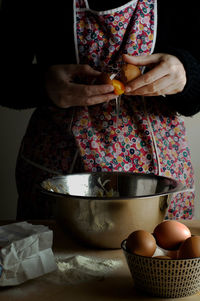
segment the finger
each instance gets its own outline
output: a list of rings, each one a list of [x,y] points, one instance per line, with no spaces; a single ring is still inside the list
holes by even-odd
[[[169,76],[165,76],[147,85],[143,86],[142,87],[135,90],[131,92],[125,94],[128,95],[151,95],[149,94],[157,95],[161,95],[161,91],[165,90],[166,88],[172,84],[172,81],[171,81]]]
[[[129,93],[130,92],[136,90],[137,90],[142,87],[149,85],[158,80],[168,75],[168,70],[162,66],[162,63],[157,66],[156,66],[151,70],[137,78],[129,83],[125,88],[125,92]]]
[[[64,109],[68,108],[72,106],[89,106],[102,103],[105,102],[107,102],[111,100],[116,98],[116,95],[111,93],[110,94],[94,96],[88,98],[82,97],[73,97],[73,104],[72,101],[72,97],[71,97],[68,95],[63,95],[58,99],[54,101],[55,105],[59,107]]]
[[[142,92],[144,93],[138,94],[140,93],[139,91],[134,95],[149,96],[157,96],[170,95],[174,94],[179,93],[181,89],[175,84],[170,84],[167,86],[163,87],[163,90],[161,87],[159,91],[157,91],[150,93],[152,92],[146,92],[148,93]],[[134,93],[136,92],[135,90]]]
[[[178,93],[178,92],[171,91],[171,89],[167,90],[169,89],[165,90],[167,89],[163,90],[163,91],[161,90],[159,94],[157,93],[150,93],[142,95],[142,96],[147,97],[153,97],[151,96],[156,97],[160,96],[165,97],[167,97],[165,96],[170,95]]]
[[[83,102],[82,101],[82,105],[90,106],[92,105],[99,104],[105,102],[107,102],[111,100],[116,98],[116,95],[114,94],[106,94],[104,95],[99,95],[90,97]]]
[[[114,89],[113,85],[106,84],[100,85],[87,85],[77,84],[71,83],[68,88],[67,90],[70,94],[84,97],[85,96],[89,97],[92,96],[102,95],[113,92],[114,90]]]
[[[150,64],[154,64],[158,63],[161,59],[163,55],[162,53],[158,53],[156,54],[148,55],[144,55],[132,56],[125,54],[123,56],[123,61],[127,63],[141,66],[145,66]]]

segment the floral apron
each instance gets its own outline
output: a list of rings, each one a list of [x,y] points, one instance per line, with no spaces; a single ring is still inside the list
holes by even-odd
[[[25,189],[29,194],[29,200],[34,194],[33,182],[37,183],[51,175],[83,171],[121,171],[126,172],[149,173],[166,176],[180,181],[188,187],[188,191],[174,196],[170,205],[166,218],[192,218],[194,206],[194,180],[189,150],[185,136],[185,129],[183,120],[179,117],[165,117],[160,114],[156,114],[149,111],[146,104],[146,100],[140,97],[131,97],[123,96],[121,100],[120,114],[116,117],[116,104],[115,100],[102,104],[86,107],[79,107],[62,110],[56,108],[38,109],[33,114],[23,141],[18,161],[16,172],[17,185],[19,194],[19,205],[18,212],[24,210],[28,201]],[[74,33],[77,64],[88,64],[95,69],[101,71],[117,72],[122,64],[121,57],[124,52],[130,55],[145,55],[153,53],[156,40],[157,16],[157,9],[156,0],[133,0],[120,7],[105,11],[95,11],[90,9],[87,0],[74,0]]]

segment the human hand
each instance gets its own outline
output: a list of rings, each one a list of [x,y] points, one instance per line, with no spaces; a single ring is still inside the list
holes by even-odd
[[[128,95],[156,96],[163,95],[175,94],[182,91],[186,83],[186,73],[183,65],[180,60],[176,57],[172,55],[161,53],[154,54],[145,56],[135,56],[123,55],[124,62],[140,66],[146,66],[150,68],[150,70],[136,79],[130,82],[126,85],[125,94]]]
[[[100,75],[101,73],[92,69],[89,65],[80,65],[71,64],[67,65],[55,65],[50,67],[46,74],[46,90],[49,97],[55,105],[61,108],[67,108],[73,106],[87,106],[94,105],[100,103],[106,102],[116,97],[117,96],[113,93],[113,86],[109,84],[96,85],[90,84],[86,84],[80,83],[81,81],[86,83],[86,79],[94,79]]]

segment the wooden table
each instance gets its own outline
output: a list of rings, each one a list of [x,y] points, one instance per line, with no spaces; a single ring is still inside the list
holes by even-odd
[[[122,261],[122,266],[114,272],[100,280],[94,279],[90,281],[71,285],[67,283],[62,284],[57,281],[52,281],[55,272],[49,274],[27,282],[16,287],[4,288],[0,288],[0,301],[82,301],[118,301],[127,300],[136,301],[143,300],[141,301],[182,300],[195,301],[200,300],[200,294],[189,297],[176,299],[162,298],[154,298],[136,291],[125,260],[122,250],[105,250],[89,249],[73,241],[73,239],[66,235],[56,223],[52,221],[47,222],[41,221],[40,224],[48,225],[54,231],[54,238],[53,249],[55,256],[64,258],[66,256],[79,254],[80,255],[91,256],[120,260]],[[200,221],[196,220],[184,222],[191,230],[192,234],[200,235]],[[0,224],[5,224],[2,221]]]

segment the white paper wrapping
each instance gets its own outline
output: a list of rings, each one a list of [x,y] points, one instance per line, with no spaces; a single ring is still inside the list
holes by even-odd
[[[53,237],[53,232],[48,227],[41,225],[35,225],[25,222],[19,222],[0,227],[0,286],[8,286],[17,285],[29,280],[43,275],[50,272],[54,271],[57,267],[52,249]]]

